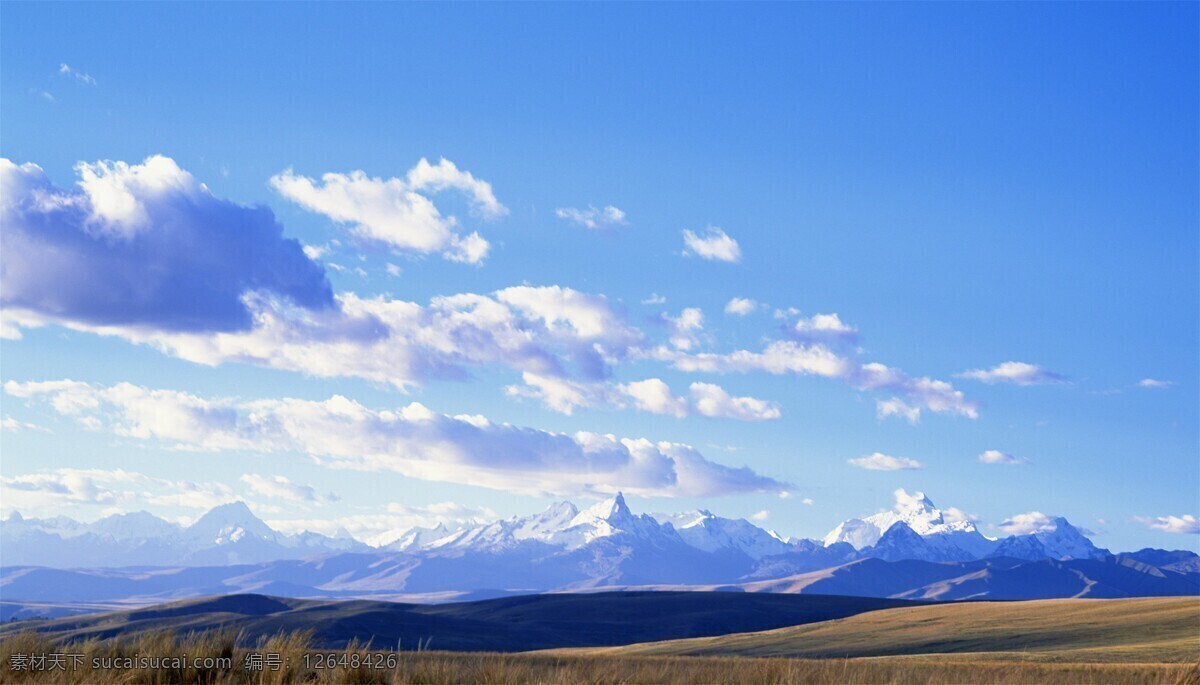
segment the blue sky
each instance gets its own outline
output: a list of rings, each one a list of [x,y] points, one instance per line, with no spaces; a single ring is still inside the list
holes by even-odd
[[[195,516],[208,501],[244,496],[267,519],[337,521],[384,511],[426,522],[439,502],[506,515],[623,486],[637,510],[705,508],[736,517],[767,511],[764,524],[790,535],[819,536],[843,519],[889,507],[894,488],[921,489],[940,505],[978,516],[984,531],[1026,511],[1065,515],[1110,548],[1197,547],[1196,538],[1150,527],[1158,518],[1200,515],[1200,320],[1197,5],[1184,3],[1080,5],[216,5],[4,5],[0,37],[0,155],[14,163],[4,201],[48,194],[77,203],[44,215],[65,226],[83,261],[36,270],[52,252],[4,225],[4,308],[30,324],[2,341],[3,445],[4,508],[95,517],[108,510],[146,508],[173,517]],[[461,469],[445,469],[444,455],[413,465],[398,447],[370,461],[346,456],[380,435],[358,435],[339,448],[313,447],[313,434],[247,434],[252,401],[324,400],[340,394],[372,415],[418,402],[433,412],[574,435],[579,431],[692,445],[706,464],[751,469],[671,484],[672,455],[660,452],[620,477],[599,462],[565,458],[530,475],[527,444],[514,437]],[[431,299],[466,293],[484,296],[562,368],[539,374],[588,396],[567,415],[523,381],[531,360],[508,358],[480,342],[466,363],[461,350],[362,346],[377,313],[338,318],[330,295],[433,309]],[[251,313],[235,299],[182,334],[177,314],[252,285],[268,291],[280,317],[319,317],[296,347],[345,339],[337,364],[254,361],[206,347],[224,334],[255,336]],[[137,422],[121,383],[200,398],[219,408],[188,429]],[[738,244],[737,261],[686,254],[684,230],[705,238],[714,226]],[[171,159],[140,186],[137,167],[88,166],[101,182],[88,192],[75,165],[110,160],[138,166],[155,154]],[[435,205],[445,235],[416,249],[417,220],[388,212]],[[805,373],[771,373],[762,353],[777,342],[812,364]],[[165,215],[190,225],[189,241],[137,246]],[[555,210],[620,209],[624,221],[593,230]],[[877,453],[920,462],[919,469],[867,470],[847,462]],[[324,173],[388,196],[334,197]],[[454,359],[453,370],[395,369],[383,349],[427,365]],[[477,232],[490,248],[467,264],[455,242]],[[957,409],[916,386],[924,378],[951,384]],[[581,334],[580,303],[606,311],[599,330]],[[253,488],[245,473],[286,477],[287,491]],[[717,385],[731,399],[703,406],[693,383]],[[645,404],[651,378],[673,393],[652,412]],[[425,158],[449,189],[408,175]],[[990,376],[968,377],[1009,361],[1038,367]],[[1029,464],[983,464],[978,457],[992,449]],[[699,329],[670,323],[690,307],[703,313]],[[886,383],[862,365],[875,363],[905,374]],[[733,297],[758,303],[744,316],[724,312]],[[405,322],[405,340],[446,333]],[[132,205],[96,206],[119,185]],[[329,251],[307,261],[287,239]],[[443,345],[476,345],[484,327]],[[164,416],[178,394],[149,401]],[[69,378],[87,387],[29,386]],[[147,206],[148,230],[128,207]],[[853,333],[824,328],[832,314]],[[63,412],[81,397],[97,407]],[[893,397],[901,415],[881,415]]]

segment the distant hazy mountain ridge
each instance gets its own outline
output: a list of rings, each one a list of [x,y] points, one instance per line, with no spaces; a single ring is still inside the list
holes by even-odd
[[[742,519],[726,519],[706,510],[667,515],[634,514],[620,494],[582,510],[568,502],[555,503],[542,512],[454,530],[442,525],[398,531],[385,546],[371,547],[343,534],[332,537],[309,532],[287,535],[275,531],[240,502],[216,507],[185,528],[142,512],[108,517],[89,524],[63,519],[26,519],[15,514],[0,522],[4,569],[0,570],[0,593],[24,600],[108,600],[134,597],[173,598],[242,591],[302,597],[462,595],[583,590],[624,587],[706,587],[745,591],[823,592],[848,595],[939,599],[1200,594],[1200,561],[1192,552],[1151,550],[1116,556],[1096,546],[1064,518],[1053,518],[1037,532],[999,539],[985,537],[970,520],[940,511],[924,494],[898,491],[893,510],[841,523],[821,541],[784,538]],[[168,573],[114,571],[116,567],[176,567]],[[27,567],[106,570],[54,571]]]

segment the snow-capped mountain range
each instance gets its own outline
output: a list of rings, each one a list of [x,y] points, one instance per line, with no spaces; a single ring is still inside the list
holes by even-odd
[[[26,519],[15,513],[0,523],[4,566],[33,565],[57,567],[155,565],[212,565],[250,563],[349,552],[447,556],[464,553],[492,553],[537,547],[546,553],[566,554],[607,542],[658,549],[683,548],[711,555],[743,559],[760,578],[765,567],[794,571],[861,557],[952,562],[1002,556],[1023,559],[1103,558],[1107,554],[1061,516],[1040,532],[996,540],[983,535],[968,518],[938,509],[926,495],[898,490],[894,509],[839,524],[821,541],[785,538],[742,519],[723,518],[705,510],[666,515],[633,514],[621,494],[582,510],[569,502],[558,502],[541,512],[453,530],[444,525],[398,531],[389,544],[371,548],[343,531],[334,537],[308,532],[288,536],[273,530],[240,501],[214,508],[186,528],[143,512],[113,515],[88,524],[66,518]]]
[[[1151,550],[1115,556],[1097,547],[1065,519],[1055,518],[1035,533],[996,540],[983,535],[969,519],[941,511],[924,494],[898,491],[894,510],[844,522],[822,540],[784,538],[742,519],[723,518],[705,510],[669,515],[634,514],[620,494],[582,510],[564,501],[541,512],[453,530],[443,525],[397,532],[385,546],[370,547],[342,532],[332,537],[309,532],[289,536],[271,529],[242,503],[220,505],[186,528],[142,512],[81,523],[64,518],[26,519],[15,514],[0,522],[0,590],[7,599],[67,601],[133,601],[244,592],[293,596],[435,598],[625,587],[723,588],[750,591],[824,592],[880,596],[1029,598],[1084,595],[1200,594],[1200,560],[1194,553]]]

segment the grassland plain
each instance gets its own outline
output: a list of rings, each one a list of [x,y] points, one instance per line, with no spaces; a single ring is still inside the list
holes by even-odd
[[[512,654],[419,651],[388,654],[390,663],[368,644],[354,643],[341,650],[315,650],[307,632],[282,633],[250,645],[232,630],[188,634],[160,633],[62,643],[30,631],[0,640],[0,681],[31,684],[202,683],[217,685],[251,683],[503,683],[577,683],[600,685],[634,683],[844,683],[913,685],[1066,683],[1083,685],[1134,684],[1200,685],[1200,598],[1154,598],[1126,600],[1059,600],[1012,603],[975,603],[881,610],[840,620],[763,632],[595,649]],[[96,659],[123,659],[136,656],[186,656],[189,662],[164,668],[92,669]],[[56,653],[79,654],[80,668],[54,671],[15,668],[30,656]],[[279,654],[280,670],[250,668],[249,656]],[[223,665],[195,667],[195,656],[228,659]],[[369,668],[370,654],[383,666]]]
[[[180,636],[170,634],[146,635],[130,640],[87,641],[64,648],[30,632],[0,642],[0,681],[7,683],[83,685],[147,684],[268,685],[291,683],[335,684],[354,683],[386,685],[480,683],[510,685],[563,683],[589,685],[660,684],[678,685],[695,683],[792,685],[847,683],[870,685],[1053,684],[1084,685],[1200,685],[1200,666],[1193,664],[1062,663],[892,657],[888,658],[814,659],[725,657],[699,657],[411,652],[396,654],[395,665],[384,668],[339,665],[377,653],[355,644],[333,654],[334,668],[314,668],[314,656],[331,654],[312,650],[304,633],[275,636],[251,648],[239,647],[236,634],[212,632]],[[93,659],[120,659],[149,655],[186,655],[194,663],[195,658],[229,659],[226,666],[119,669],[92,669]],[[23,655],[57,653],[79,654],[82,668],[66,670],[13,670],[14,660]],[[280,670],[248,668],[247,655],[275,654],[280,656]]]
[[[836,620],[765,631],[586,650],[558,650],[562,652],[611,655],[728,656],[822,658],[936,655],[938,659],[1007,660],[1072,663],[1195,663],[1200,661],[1200,597],[1096,600],[1078,599],[1007,602],[978,602],[880,610]]]

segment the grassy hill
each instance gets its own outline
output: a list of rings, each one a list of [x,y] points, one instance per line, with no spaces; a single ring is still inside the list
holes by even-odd
[[[845,617],[859,613],[921,603],[876,598],[722,592],[607,592],[603,593],[530,595],[469,602],[427,605],[358,600],[346,601],[305,600],[257,595],[231,595],[169,603],[135,610],[109,612],[47,620],[20,621],[0,626],[0,640],[30,629],[58,642],[135,637],[145,634],[238,631],[246,644],[277,634],[310,631],[313,646],[338,649],[354,641],[391,649],[415,649],[418,645],[452,651],[519,651],[560,647],[602,646],[762,630]]]
[[[1010,659],[1090,663],[1104,662],[1183,663],[1200,661],[1200,597],[1096,600],[1080,599],[1003,602],[955,603],[881,610],[842,619],[759,632],[632,645],[586,652],[592,654],[618,655],[735,656],[826,658],[932,655],[941,660],[953,654],[972,659]]]

